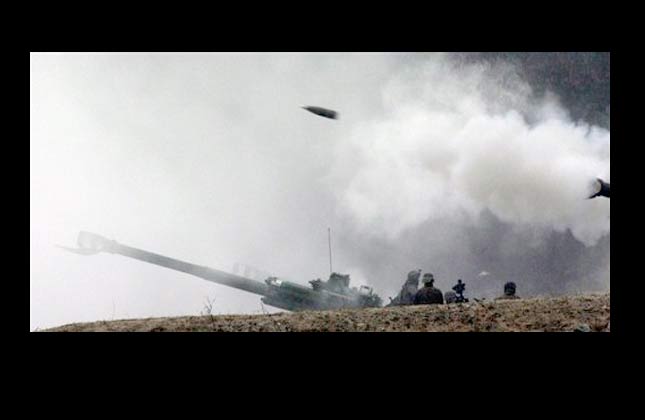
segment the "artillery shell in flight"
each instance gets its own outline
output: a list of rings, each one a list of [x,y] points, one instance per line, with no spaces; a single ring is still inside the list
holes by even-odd
[[[338,119],[339,117],[338,113],[336,111],[315,106],[304,106],[303,109],[308,110],[308,111],[320,116],[331,119]]]

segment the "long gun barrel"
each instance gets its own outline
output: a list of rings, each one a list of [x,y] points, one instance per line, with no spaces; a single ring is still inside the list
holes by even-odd
[[[320,280],[310,281],[312,288],[271,277],[262,282],[172,258],[124,245],[96,234],[85,232],[81,232],[78,237],[78,248],[60,247],[69,251],[83,255],[91,255],[101,252],[117,254],[185,273],[220,284],[263,296],[261,300],[268,305],[288,310],[320,310],[346,308],[373,307],[378,307],[382,304],[380,297],[374,293],[370,287],[363,286],[359,289],[349,288],[349,277],[333,273],[329,281],[325,282]]]
[[[207,267],[194,264],[124,245],[96,234],[87,232],[80,232],[78,239],[78,249],[62,248],[84,255],[91,255],[100,252],[107,252],[121,255],[189,274],[209,281],[236,288],[259,295],[266,296],[269,290],[269,288],[267,284]]]

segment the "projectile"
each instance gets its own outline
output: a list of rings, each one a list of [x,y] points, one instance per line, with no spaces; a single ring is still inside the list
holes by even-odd
[[[590,196],[589,199],[591,199],[599,196],[603,196],[609,198],[610,198],[610,183],[607,183],[602,180],[598,178],[596,182],[597,188],[598,189],[596,193]]]
[[[332,119],[338,119],[339,117],[338,113],[336,111],[327,109],[321,107],[313,106],[303,106],[302,108],[317,115],[327,118]]]

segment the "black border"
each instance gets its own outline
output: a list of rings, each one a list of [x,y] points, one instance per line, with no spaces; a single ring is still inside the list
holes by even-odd
[[[627,284],[614,280],[612,317],[614,321],[611,334],[478,334],[364,334],[356,333],[334,334],[182,334],[178,340],[176,334],[153,335],[147,334],[29,334],[29,319],[19,329],[26,337],[30,355],[38,358],[40,364],[53,364],[71,367],[95,366],[99,359],[104,366],[115,366],[115,360],[129,360],[145,371],[157,364],[179,361],[189,367],[210,366],[210,360],[247,359],[247,367],[258,375],[274,364],[301,366],[314,366],[319,369],[329,365],[329,360],[343,359],[370,378],[373,368],[385,372],[400,372],[401,362],[410,368],[426,360],[445,361],[446,373],[484,360],[490,366],[510,367],[510,371],[502,370],[506,376],[520,366],[533,368],[550,367],[545,360],[565,362],[569,369],[582,365],[589,366],[607,357],[625,333]],[[621,67],[626,56],[613,52],[609,35],[584,28],[567,28],[566,33],[571,37],[561,38],[559,32],[549,37],[539,33],[527,41],[525,34],[531,32],[531,24],[516,20],[506,25],[495,23],[474,27],[461,38],[456,37],[457,28],[445,26],[455,23],[455,16],[435,16],[429,21],[417,23],[417,30],[407,30],[397,35],[398,28],[375,24],[373,28],[356,28],[354,36],[340,30],[335,21],[316,26],[282,27],[276,22],[268,22],[250,30],[255,20],[239,26],[216,29],[217,23],[196,24],[178,38],[179,27],[160,32],[165,22],[159,22],[153,29],[139,28],[134,39],[129,31],[120,31],[129,23],[136,25],[129,16],[91,28],[91,24],[61,27],[31,43],[18,56],[26,61],[27,71],[25,85],[15,83],[19,95],[26,99],[25,109],[29,120],[29,51],[369,51],[500,51],[504,50],[567,51],[611,51],[615,76],[617,63],[620,77],[613,76],[614,127],[622,146],[627,136],[622,130],[620,119],[625,108],[619,100],[623,92]],[[621,169],[637,165],[614,164],[614,175],[618,174],[619,210],[623,194]],[[614,254],[619,267],[625,268],[626,253]],[[437,28],[428,28],[441,19],[448,20],[439,29],[445,31],[437,36]],[[614,243],[626,244],[619,226]],[[566,25],[560,16],[550,22],[550,31],[559,23]],[[626,223],[629,217],[622,215],[613,222]],[[21,80],[22,69],[18,69],[14,80]],[[86,35],[104,31],[97,39]],[[471,23],[467,20],[458,22],[460,28]],[[28,310],[18,309],[13,313],[25,313],[29,318]],[[44,21],[36,20],[35,27]]]

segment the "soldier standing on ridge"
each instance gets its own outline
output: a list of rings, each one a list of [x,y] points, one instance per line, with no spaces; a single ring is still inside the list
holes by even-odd
[[[426,273],[423,277],[423,281],[424,287],[415,294],[414,301],[414,305],[429,304],[443,304],[444,302],[443,295],[441,291],[433,286],[434,282],[434,276],[430,273]]]
[[[504,286],[504,294],[501,296],[496,298],[496,300],[507,300],[520,299],[520,297],[516,295],[516,284],[513,282],[507,282]]]
[[[461,279],[459,279],[457,285],[455,285],[452,289],[456,294],[456,298],[455,302],[457,303],[461,303],[468,302],[468,299],[465,298],[463,294],[465,290],[465,283],[463,283]]]

